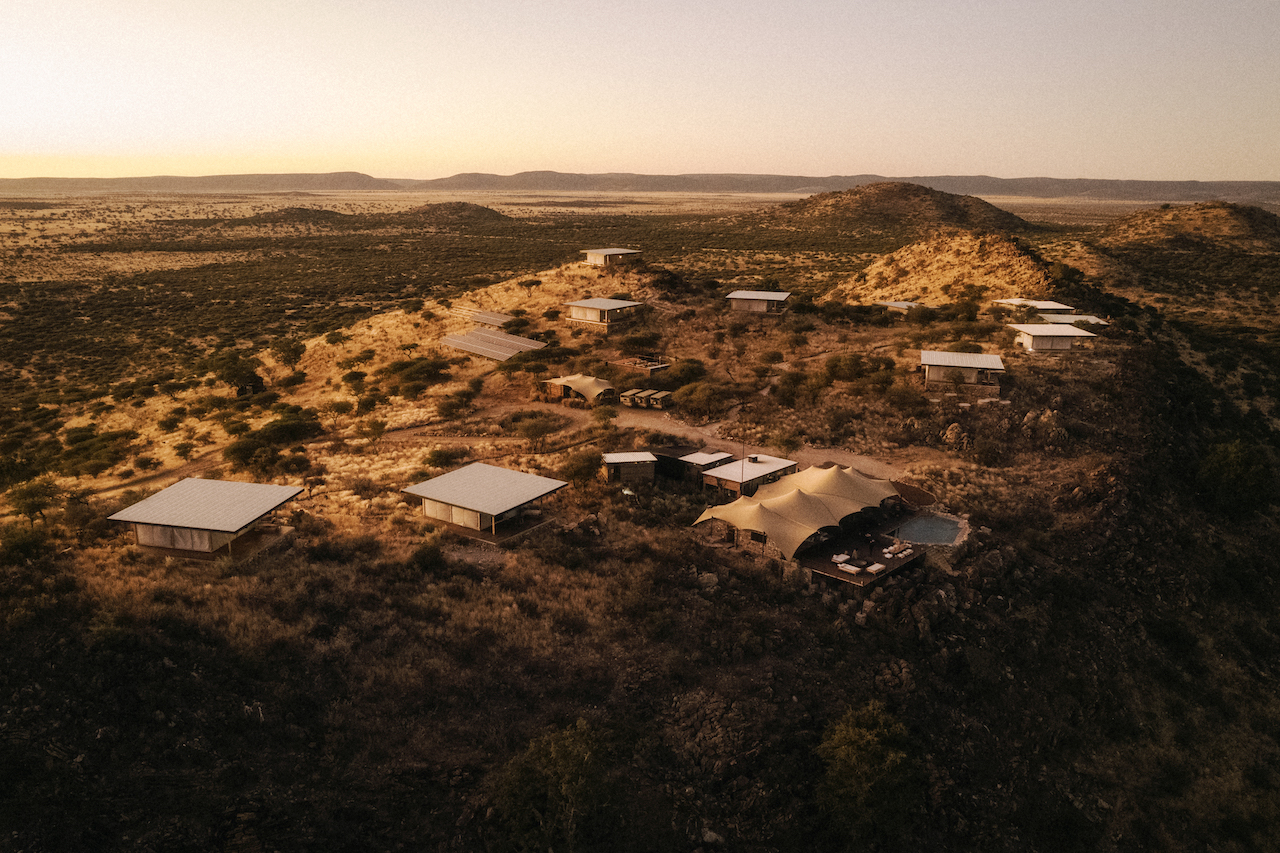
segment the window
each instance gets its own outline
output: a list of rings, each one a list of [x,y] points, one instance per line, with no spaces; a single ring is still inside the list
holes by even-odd
[[[759,543],[765,543],[767,539],[767,534],[755,531],[750,531],[750,537],[751,541]]]

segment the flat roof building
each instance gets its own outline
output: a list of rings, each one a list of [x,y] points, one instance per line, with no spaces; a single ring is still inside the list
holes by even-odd
[[[1077,323],[1084,323],[1090,325],[1097,325],[1106,326],[1110,324],[1107,321],[1094,315],[1087,315],[1065,314],[1044,313],[1038,315],[1038,320],[1044,323],[1063,324],[1073,325]]]
[[[763,454],[750,454],[746,459],[730,461],[705,469],[702,475],[703,483],[737,496],[752,496],[760,486],[767,484],[796,471],[797,462]]]
[[[565,303],[569,310],[568,319],[572,322],[606,328],[629,319],[642,303],[633,301],[608,298],[592,298]]]
[[[603,454],[602,459],[607,481],[613,483],[653,483],[656,475],[657,457],[650,451],[624,451]]]
[[[477,462],[406,488],[402,492],[422,499],[424,516],[475,530],[488,530],[494,534],[499,523],[518,518],[524,508],[569,485],[563,481]]]
[[[790,296],[791,292],[738,290],[731,293],[726,297],[729,301],[732,310],[754,313],[776,314],[786,311],[786,303]]]
[[[267,516],[302,492],[299,487],[192,478],[187,478],[110,516],[109,520],[131,524],[137,545],[190,552],[194,556],[211,556],[224,549],[230,556],[232,543],[252,530]]]
[[[1074,311],[1073,307],[1055,301],[1035,300],[1020,298],[1007,298],[1005,299],[992,300],[996,304],[1004,305],[1012,307],[1026,307],[1033,308],[1039,311]]]
[[[997,355],[980,353],[960,353],[933,351],[922,351],[920,357],[926,385],[933,383],[951,383],[957,371],[963,384],[976,385],[990,385],[999,383],[997,377],[1004,373],[1005,369],[1001,358]]]
[[[641,258],[641,250],[622,248],[604,248],[596,249],[581,250],[585,257],[583,264],[597,266],[612,266],[638,262]]]
[[[1031,352],[1071,350],[1078,339],[1097,337],[1094,333],[1066,324],[1007,324],[1017,332],[1016,343]]]

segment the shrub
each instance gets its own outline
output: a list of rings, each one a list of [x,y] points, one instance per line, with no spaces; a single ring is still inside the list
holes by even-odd
[[[909,816],[921,799],[923,785],[919,768],[907,751],[909,744],[906,728],[891,717],[880,702],[871,701],[857,709],[850,709],[838,720],[827,726],[817,752],[827,767],[819,786],[819,802],[837,826],[850,835],[855,842],[872,843],[891,837],[909,825]]]
[[[586,722],[579,720],[575,725],[562,731],[549,733],[533,740],[524,751],[514,757],[499,771],[494,805],[495,815],[503,826],[505,839],[515,849],[541,850],[560,849],[572,851],[577,848],[584,825],[603,804],[603,774],[599,757],[599,738]]]

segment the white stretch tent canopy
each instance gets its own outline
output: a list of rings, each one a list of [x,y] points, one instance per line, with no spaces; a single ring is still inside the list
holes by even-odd
[[[837,526],[847,516],[870,507],[879,507],[883,499],[899,496],[896,488],[888,481],[869,478],[849,468],[834,466],[827,468],[808,468],[761,487],[753,497],[742,497],[727,505],[707,508],[694,525],[716,518],[737,528],[765,534],[767,541],[777,547],[788,560],[808,538],[823,528]]]

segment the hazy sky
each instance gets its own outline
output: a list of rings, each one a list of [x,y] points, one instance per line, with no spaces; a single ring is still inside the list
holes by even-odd
[[[0,177],[362,171],[379,177],[432,178],[468,171],[506,174],[538,168],[570,172],[856,174],[899,176],[955,174],[1153,179],[1280,180],[1280,0],[513,0],[2,0],[0,49]]]

